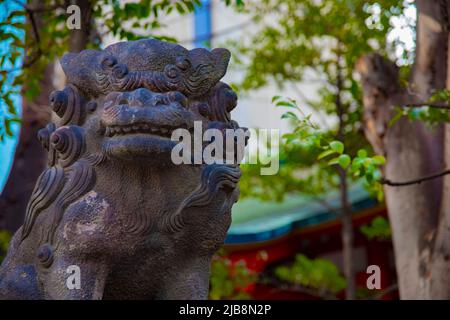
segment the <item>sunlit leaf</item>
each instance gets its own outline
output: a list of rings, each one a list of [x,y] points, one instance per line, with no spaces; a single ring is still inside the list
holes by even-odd
[[[326,150],[319,154],[318,158],[316,159],[320,160],[328,156],[336,153],[336,151],[329,149],[327,150]]]
[[[338,161],[340,166],[344,169],[345,169],[350,165],[351,161],[351,160],[350,156],[346,154],[343,154],[339,156]]]
[[[337,153],[342,154],[344,150],[344,144],[342,142],[338,141],[332,141],[330,144],[330,149]]]

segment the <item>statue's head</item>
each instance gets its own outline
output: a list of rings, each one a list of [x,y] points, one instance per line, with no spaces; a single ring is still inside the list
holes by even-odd
[[[120,159],[134,161],[138,159],[145,163],[158,163],[171,161],[167,157],[177,142],[171,140],[172,132],[180,127],[192,131],[194,126],[194,121],[200,121],[202,116],[188,109],[187,98],[180,92],[156,93],[144,88],[140,88],[135,90],[126,92],[113,92],[108,94],[102,102],[103,107],[98,119],[101,129],[101,144],[108,156]]]
[[[57,116],[54,124],[46,128],[41,134],[45,146],[50,152],[58,134],[58,128],[69,125],[75,125],[84,128],[87,151],[92,154],[104,153],[115,160],[138,161],[145,165],[169,164],[171,151],[176,144],[170,138],[173,131],[181,128],[192,132],[196,121],[200,122],[203,129],[220,124],[228,128],[237,128],[237,124],[230,119],[230,112],[236,105],[237,97],[229,86],[218,81],[225,73],[230,56],[226,49],[215,49],[211,51],[201,48],[189,50],[177,45],[151,39],[132,42],[123,42],[112,45],[102,51],[86,50],[77,54],[71,53],[65,55],[61,61],[68,83],[63,90],[52,93],[50,103]],[[53,157],[50,161],[58,161]]]
[[[26,216],[23,232],[23,238],[28,235],[39,212],[56,201],[60,213],[56,213],[49,232],[53,234],[66,207],[94,188],[100,172],[112,175],[115,168],[158,168],[151,173],[162,175],[157,179],[146,179],[146,181],[162,181],[178,168],[171,158],[172,149],[179,142],[171,140],[172,131],[182,128],[192,133],[196,123],[202,130],[213,128],[221,130],[239,128],[238,124],[230,118],[230,113],[237,103],[237,96],[230,87],[220,81],[226,70],[230,56],[226,49],[197,49],[189,50],[177,45],[151,39],[113,44],[103,50],[86,50],[77,54],[69,53],[62,58],[61,63],[67,79],[65,89],[51,93],[50,104],[55,114],[52,122],[39,132],[39,138],[49,155],[48,161],[49,167],[42,175],[35,189],[36,199],[32,197]],[[163,208],[160,203],[155,203],[155,210],[162,213],[161,229],[175,231],[183,224],[181,212],[207,206],[206,210],[229,212],[238,195],[237,183],[240,175],[238,163],[208,165],[203,163],[189,165],[173,174],[176,193],[173,197],[171,208]],[[226,222],[219,236],[224,237],[230,218],[223,218]],[[181,177],[178,172],[189,173]],[[135,179],[136,175],[125,179]],[[216,214],[217,219],[224,216]]]
[[[199,48],[188,50],[179,45],[151,39],[129,42],[121,42],[111,45],[102,51],[92,50],[85,50],[77,54],[73,53],[66,54],[61,61],[62,66],[67,77],[68,82],[73,84],[86,94],[94,97],[107,94],[113,91],[127,91],[141,87],[146,87],[155,92],[179,91],[188,97],[204,97],[208,92],[225,74],[230,57],[229,51],[221,48],[210,50]]]

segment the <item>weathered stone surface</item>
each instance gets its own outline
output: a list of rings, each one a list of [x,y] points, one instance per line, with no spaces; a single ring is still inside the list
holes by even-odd
[[[177,128],[192,129],[194,121],[202,121],[202,127],[239,127],[230,117],[230,112],[236,105],[236,96],[229,86],[218,81],[225,75],[230,55],[226,49],[199,49],[189,50],[177,45],[151,39],[114,44],[102,51],[86,50],[77,54],[69,53],[62,58],[62,65],[68,81],[64,90],[55,92],[50,96],[50,105],[56,115],[55,120],[39,132],[39,139],[48,153],[48,167],[39,178],[29,202],[24,223],[14,236],[7,255],[0,269],[0,298],[7,299],[207,299],[211,255],[222,245],[231,221],[231,207],[238,198],[239,165],[174,165],[169,157],[176,142],[170,140],[170,133]],[[68,277],[67,268],[78,265],[81,273],[81,289],[69,289],[66,283]]]

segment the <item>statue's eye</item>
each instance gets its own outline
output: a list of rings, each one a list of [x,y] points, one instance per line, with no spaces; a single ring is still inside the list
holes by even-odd
[[[191,66],[191,65],[190,61],[186,58],[182,57],[178,57],[176,61],[176,63],[177,67],[184,71],[190,68]]]
[[[101,65],[103,69],[108,69],[113,67],[113,66],[117,64],[117,60],[113,57],[109,56],[110,57],[106,57],[102,60]]]
[[[53,110],[59,115],[60,115],[64,114],[65,110],[67,107],[68,102],[68,98],[67,94],[63,91],[53,91],[50,95],[50,104]]]
[[[89,112],[94,113],[97,108],[97,103],[95,101],[91,101],[86,104],[86,108]]]
[[[186,107],[187,105],[187,99],[182,93],[175,91],[171,92],[168,92],[166,95],[168,99],[168,103],[174,102],[178,102],[181,106]]]
[[[37,253],[37,257],[41,264],[45,267],[49,267],[53,262],[53,251],[52,247],[48,244],[45,244],[39,248]]]
[[[164,72],[166,76],[172,79],[173,79],[177,78],[180,72],[174,65],[167,65]]]
[[[112,72],[115,77],[120,79],[124,77],[128,74],[128,70],[126,66],[121,64],[114,66]]]
[[[199,113],[204,117],[208,117],[209,113],[209,109],[207,104],[201,104],[198,108]]]
[[[159,94],[155,94],[151,99],[151,105],[154,106],[162,105],[166,103],[165,98],[163,95]]]

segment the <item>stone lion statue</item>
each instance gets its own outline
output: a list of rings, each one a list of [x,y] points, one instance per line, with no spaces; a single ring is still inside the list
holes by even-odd
[[[195,121],[201,121],[203,129],[214,127],[240,128],[230,117],[230,111],[236,106],[237,98],[231,87],[219,81],[225,74],[230,56],[226,49],[186,49],[181,46],[152,39],[117,43],[102,50],[85,50],[77,54],[69,52],[60,61],[67,78],[67,84],[63,90],[53,92],[50,97],[50,105],[54,112],[53,121],[40,131],[38,138],[48,153],[48,167],[39,177],[28,204],[24,224],[15,234],[0,270],[0,299],[207,299],[211,256],[223,243],[231,221],[231,207],[238,199],[239,164],[212,164],[174,165],[171,160],[171,151],[176,142],[171,140],[171,133],[179,127],[191,131]],[[79,285],[69,285],[70,269],[79,272]]]

